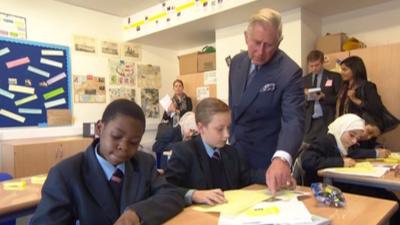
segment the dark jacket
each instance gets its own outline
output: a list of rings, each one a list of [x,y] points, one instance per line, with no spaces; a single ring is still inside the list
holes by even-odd
[[[111,188],[97,159],[94,151],[95,142],[86,149],[86,151],[78,154],[61,162],[51,169],[42,190],[42,198],[31,220],[31,225],[48,225],[52,224],[57,225],[74,225],[78,219],[81,225],[90,225],[94,224],[111,225],[116,221],[126,208],[132,208],[137,214],[143,222],[143,224],[154,225],[160,224],[180,212],[184,206],[184,199],[177,189],[166,182],[164,178],[157,175],[154,163],[154,158],[149,154],[142,152],[137,152],[125,165],[125,172],[121,196],[120,208],[114,199]]]

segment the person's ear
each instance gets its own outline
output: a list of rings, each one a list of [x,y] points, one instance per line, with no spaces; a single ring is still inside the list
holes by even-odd
[[[96,124],[95,133],[99,136],[100,136],[104,128],[104,123],[102,121],[98,121]]]
[[[200,122],[197,123],[198,131],[200,134],[203,134],[206,127],[207,126]]]
[[[249,40],[248,39],[248,31],[244,31],[244,35],[246,44],[248,45]]]

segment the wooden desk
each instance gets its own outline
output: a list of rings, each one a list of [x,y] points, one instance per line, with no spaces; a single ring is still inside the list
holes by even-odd
[[[346,225],[353,224],[372,225],[383,224],[387,223],[398,207],[397,202],[386,200],[345,193],[346,205],[344,208],[338,208],[328,207],[319,203],[311,196],[303,200],[302,200],[310,212],[310,213],[332,219],[332,224],[337,225]],[[205,225],[203,224],[211,225],[218,224],[219,213],[204,213],[193,210],[192,207],[187,207],[184,211],[165,223],[168,225],[184,225],[188,224],[195,225]],[[264,186],[258,185],[252,185],[245,189],[260,189]],[[297,187],[303,191],[310,191],[310,189],[306,187]]]
[[[15,218],[33,213],[41,198],[41,194],[42,184],[32,184],[30,177],[25,178],[21,178],[12,180],[13,181],[26,180],[26,187],[22,190],[4,190],[3,185],[6,181],[0,182],[0,222],[10,219],[15,219]]]
[[[374,177],[370,177],[360,176],[345,174],[341,174],[323,171],[321,169],[319,172],[318,170],[318,175],[324,178],[324,182],[330,184],[334,181],[338,181],[338,182],[354,184],[367,186],[372,187],[384,188],[390,191],[400,191],[400,177],[396,177],[394,171],[390,171],[383,176],[378,178]]]

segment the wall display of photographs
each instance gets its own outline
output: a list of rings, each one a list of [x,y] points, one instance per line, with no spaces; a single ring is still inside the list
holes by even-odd
[[[0,36],[23,39],[27,39],[27,37],[26,18],[1,12],[0,13]]]
[[[138,65],[138,86],[141,88],[157,88],[157,89],[161,88],[161,79],[160,68],[159,66],[147,65]]]
[[[74,102],[79,103],[105,103],[106,101],[105,78],[91,75],[75,75],[73,76],[74,88]]]
[[[101,53],[106,54],[112,56],[119,56],[120,52],[119,51],[119,44],[117,42],[107,41],[101,41]]]
[[[159,94],[158,89],[148,88],[143,88],[145,89],[141,89],[141,102],[142,108],[147,118],[159,118],[160,113],[159,104]]]
[[[73,38],[73,49],[76,51],[95,54],[96,52],[96,39],[92,37],[76,35],[74,35]]]
[[[140,61],[142,57],[142,54],[140,45],[135,44],[131,43],[122,43],[121,46],[121,55],[122,57],[126,57],[132,59],[133,59],[136,61]]]
[[[132,87],[135,86],[135,76],[136,72],[135,67],[135,63],[131,61],[114,59],[109,59],[110,77],[110,85],[128,85]]]
[[[132,101],[135,101],[136,94],[136,90],[133,88],[126,87],[122,86],[123,87],[115,87],[109,88],[110,102],[121,98],[128,99]]]

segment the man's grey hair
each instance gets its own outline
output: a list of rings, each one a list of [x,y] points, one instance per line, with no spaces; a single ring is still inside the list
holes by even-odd
[[[255,14],[250,17],[250,20],[247,29],[247,33],[251,33],[253,28],[255,24],[260,24],[263,26],[271,26],[277,30],[277,37],[278,43],[283,40],[282,31],[282,26],[281,17],[280,13],[272,9],[268,8],[264,8],[260,10]]]

